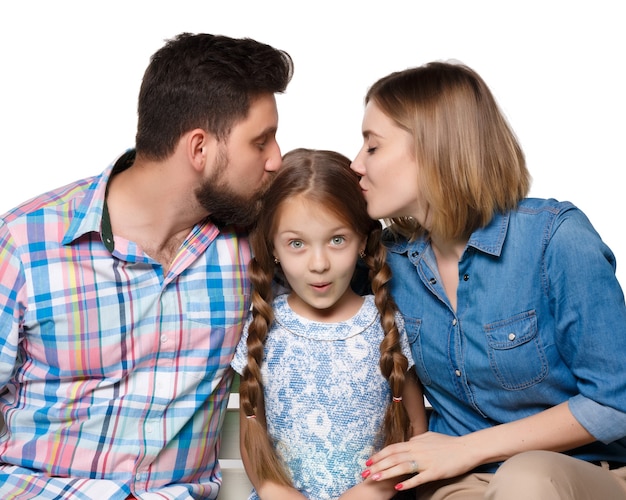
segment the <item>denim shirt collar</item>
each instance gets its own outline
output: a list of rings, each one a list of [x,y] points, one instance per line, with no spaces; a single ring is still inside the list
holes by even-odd
[[[479,251],[495,256],[500,256],[506,236],[510,218],[510,212],[505,213],[496,213],[487,226],[478,229],[471,234],[467,246],[472,247]],[[429,243],[427,238],[421,237],[413,241],[402,238],[395,237],[389,230],[385,230],[384,240],[389,251],[400,254],[406,254],[423,255],[425,250]]]

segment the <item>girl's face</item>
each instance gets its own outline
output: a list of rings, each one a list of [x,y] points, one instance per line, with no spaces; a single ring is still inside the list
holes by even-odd
[[[410,216],[422,223],[425,211],[420,202],[418,179],[418,164],[412,153],[413,140],[409,133],[395,124],[374,102],[370,101],[366,106],[362,125],[363,145],[350,167],[361,176],[360,184],[364,196],[367,202],[368,212],[371,218],[376,219]]]
[[[308,200],[303,196],[297,196],[283,202],[276,215],[278,221],[274,238],[274,257],[278,259],[292,291],[289,298],[290,307],[298,314],[314,321],[336,322],[347,320],[355,315],[363,301],[350,289],[350,282],[354,272],[359,253],[365,248],[366,240],[332,212],[322,205]]]

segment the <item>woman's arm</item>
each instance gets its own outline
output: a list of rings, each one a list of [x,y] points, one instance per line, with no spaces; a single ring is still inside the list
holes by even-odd
[[[481,430],[459,437],[450,436],[429,432],[414,437],[408,442],[391,445],[371,457],[363,474],[375,481],[401,476],[411,471],[413,460],[417,465],[418,474],[398,484],[398,489],[407,489],[435,480],[454,477],[467,472],[480,465],[503,460],[524,451],[535,450],[564,451],[590,443],[596,440],[572,415],[567,403],[563,403],[527,418]]]

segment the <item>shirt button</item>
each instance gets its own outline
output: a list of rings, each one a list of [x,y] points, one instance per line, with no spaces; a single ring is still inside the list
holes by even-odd
[[[469,274],[465,274],[463,277],[463,279],[464,281],[468,281],[469,279]]]
[[[457,320],[455,317],[452,322],[452,325],[455,326],[457,325]]]
[[[162,335],[160,339],[162,343],[163,343],[167,342],[168,338],[166,335]]]
[[[458,369],[455,370],[455,375],[458,377],[462,376],[461,375],[461,371]]]
[[[135,478],[138,482],[141,478],[141,473],[137,472],[139,473],[136,473]]]
[[[516,336],[516,334],[514,333],[509,333],[508,338],[511,341],[515,340]]]
[[[413,251],[411,255],[414,259],[415,258],[419,255],[419,252],[415,251]]]
[[[432,285],[434,285],[438,282],[437,281],[435,278],[431,278],[429,281],[429,283]]]

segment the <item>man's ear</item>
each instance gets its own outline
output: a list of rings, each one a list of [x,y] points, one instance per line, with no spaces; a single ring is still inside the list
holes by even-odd
[[[203,130],[198,128],[191,131],[184,136],[186,141],[186,147],[189,160],[191,164],[196,171],[201,172],[205,169],[207,163],[207,159],[213,157],[212,152],[215,146],[216,142],[213,136]]]

